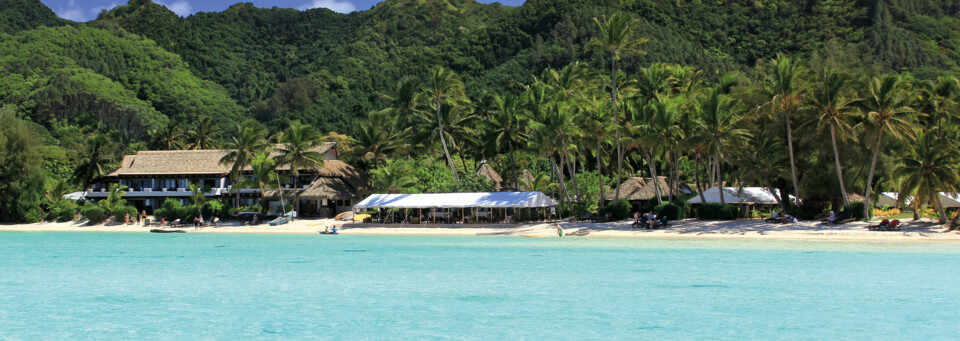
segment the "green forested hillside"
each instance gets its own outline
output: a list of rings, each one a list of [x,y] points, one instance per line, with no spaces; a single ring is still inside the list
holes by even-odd
[[[32,219],[62,203],[44,202],[24,186],[8,184],[25,169],[43,173],[48,192],[74,188],[111,169],[120,155],[142,149],[231,147],[234,135],[256,131],[251,141],[284,139],[281,133],[298,120],[341,142],[345,157],[374,175],[374,187],[396,189],[396,180],[420,180],[415,190],[486,189],[470,171],[485,159],[501,171],[525,168],[537,173],[532,185],[563,197],[565,211],[591,211],[614,181],[613,170],[629,175],[669,174],[673,181],[755,183],[817,200],[837,202],[840,190],[868,194],[899,187],[898,161],[926,131],[936,130],[936,144],[956,136],[960,64],[960,2],[929,0],[632,0],[628,1],[532,0],[519,7],[480,4],[472,0],[387,0],[366,11],[342,15],[323,8],[303,11],[238,4],[218,13],[200,13],[184,18],[149,0],[133,0],[86,23],[65,22],[36,0],[15,0],[0,6],[0,61],[0,113],[23,129],[2,130],[0,147],[17,152],[6,156],[12,166],[0,169],[0,192],[35,203],[0,207],[0,219]],[[632,27],[624,37],[645,42],[618,55],[615,73],[611,73],[610,37],[603,35],[615,13]],[[878,91],[894,100],[897,114],[910,113],[901,127],[888,126],[889,103],[864,104]],[[786,146],[796,147],[795,159],[758,157],[742,150],[780,151]],[[730,142],[708,139],[709,127],[745,132]],[[612,101],[611,76],[615,77],[619,101]],[[503,177],[520,185],[514,172]]]

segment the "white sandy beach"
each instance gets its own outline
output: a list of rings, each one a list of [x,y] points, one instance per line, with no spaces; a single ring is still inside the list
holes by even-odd
[[[822,225],[814,221],[791,224],[769,224],[761,220],[709,221],[686,220],[674,222],[669,228],[656,230],[632,229],[630,220],[608,223],[583,223],[565,222],[559,223],[564,229],[565,237],[616,237],[639,238],[730,238],[836,240],[929,241],[960,241],[960,233],[946,229],[927,220],[904,222],[903,231],[870,231],[866,228],[869,224],[861,222],[854,222],[836,226]],[[189,233],[259,233],[316,234],[326,226],[338,226],[342,235],[432,235],[558,237],[554,223],[520,224],[479,224],[423,225],[346,223],[325,219],[305,219],[281,226],[271,226],[264,224],[253,226],[244,226],[229,223],[219,227],[209,227],[199,230],[189,227],[181,229]],[[75,222],[66,223],[20,224],[0,225],[0,231],[59,232],[129,232],[148,233],[150,228],[134,225],[111,224],[90,226]]]

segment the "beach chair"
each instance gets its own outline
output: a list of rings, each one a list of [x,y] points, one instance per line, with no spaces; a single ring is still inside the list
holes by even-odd
[[[883,227],[884,232],[885,231],[899,231],[903,228],[901,228],[900,221],[895,219],[895,220],[890,221],[890,222],[887,226]]]
[[[875,231],[881,230],[887,226],[890,222],[888,219],[883,219],[879,224],[875,225],[871,225],[867,226],[868,230]]]
[[[845,211],[841,211],[837,216],[835,220],[832,224],[833,225],[838,225],[843,224],[854,221],[855,219],[852,212]]]

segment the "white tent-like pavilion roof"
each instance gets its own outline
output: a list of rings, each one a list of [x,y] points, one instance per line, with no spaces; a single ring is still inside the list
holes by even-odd
[[[773,205],[777,204],[776,198],[771,193],[768,189],[761,187],[723,187],[724,201],[727,203],[764,204]],[[720,192],[717,187],[713,187],[703,192],[703,196],[707,203],[720,203]],[[695,204],[702,204],[699,194],[688,200],[688,203]],[[778,196],[780,191],[775,189]]]
[[[941,204],[944,208],[960,207],[960,196],[956,193],[939,192]],[[898,206],[897,202],[898,198],[898,193],[894,192],[882,192],[878,197],[878,199],[875,204],[877,206],[883,206],[885,205],[893,207]],[[909,206],[913,199],[912,195],[909,197],[905,198],[903,205]]]
[[[419,194],[374,194],[354,205],[354,209],[378,208],[467,208],[480,207],[485,208],[492,207],[531,208],[550,207],[558,205],[557,201],[540,192],[483,192],[479,193],[441,193]]]

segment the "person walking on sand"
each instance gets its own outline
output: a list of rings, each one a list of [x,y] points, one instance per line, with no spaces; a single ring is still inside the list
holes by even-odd
[[[124,223],[125,225],[129,225],[130,224],[130,220],[129,213],[128,213],[126,214],[125,215],[125,219]]]
[[[564,231],[562,227],[557,223],[555,223],[555,226],[557,230],[557,233],[559,237],[563,237]]]
[[[144,227],[146,224],[147,215],[145,211],[145,210],[141,210],[143,211],[140,214],[142,223],[143,221]]]

